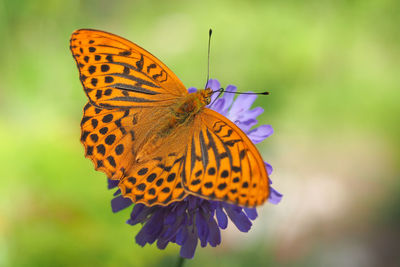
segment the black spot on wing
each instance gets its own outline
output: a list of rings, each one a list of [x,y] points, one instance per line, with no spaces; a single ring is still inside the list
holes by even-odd
[[[113,115],[112,114],[109,114],[105,115],[102,119],[102,120],[104,123],[108,123],[112,121],[113,117]]]
[[[175,180],[176,174],[174,173],[173,173],[169,174],[169,176],[167,177],[167,181],[170,182],[174,180]]]
[[[111,76],[106,76],[105,79],[105,83],[112,83],[114,80],[115,79]]]
[[[191,183],[192,185],[196,185],[201,183],[201,180],[199,179],[194,179]]]
[[[96,93],[95,97],[96,95],[96,99],[100,99],[102,96],[103,91],[101,90],[97,90]]]
[[[153,63],[148,66],[147,67],[147,73],[149,73],[152,68],[156,68],[156,64]]]
[[[230,140],[223,143],[228,146],[233,147],[234,145],[235,144],[243,140],[239,139],[233,139],[235,140]]]
[[[121,155],[123,153],[124,149],[124,148],[123,144],[118,144],[115,149],[115,151],[117,155]]]
[[[108,131],[108,127],[104,127],[100,129],[99,132],[103,135],[107,133]]]
[[[90,156],[91,155],[93,155],[93,147],[91,146],[87,146],[87,149],[86,154]]]
[[[96,147],[97,151],[97,153],[104,155],[105,155],[105,150],[106,152],[105,146],[102,144],[101,144]]]
[[[107,159],[111,166],[116,167],[116,163],[113,156],[108,156]]]
[[[81,140],[82,142],[86,141],[87,137],[90,133],[89,131],[83,131],[81,135]]]
[[[81,122],[81,126],[87,121],[92,118],[90,117],[86,117],[86,116],[82,118]]]
[[[213,132],[217,134],[220,133],[222,131],[223,125],[220,125],[218,129]]]
[[[156,80],[159,76],[160,78],[164,72],[162,69],[161,72],[152,76],[152,78]]]
[[[141,54],[141,56],[140,60],[136,62],[136,66],[138,71],[141,72],[143,68],[144,62],[143,54]]]
[[[123,56],[127,56],[131,55],[131,52],[128,50],[124,50],[126,51],[119,52],[119,54],[117,55]]]
[[[240,151],[239,154],[240,159],[243,160],[246,155],[246,150],[244,149]]]
[[[163,164],[159,163],[158,165],[157,163],[157,167],[158,167],[167,172],[169,172],[172,168],[172,166],[166,166]]]
[[[112,54],[111,56],[110,54],[106,56],[106,60],[109,62],[113,62],[113,59]]]
[[[147,173],[148,172],[148,168],[143,168],[138,171],[138,175],[143,175]]]
[[[108,64],[105,64],[101,65],[101,71],[103,72],[105,72],[109,71],[110,68]]]
[[[93,74],[96,70],[96,66],[92,65],[90,66],[89,66],[88,70],[90,74]]]
[[[233,132],[232,128],[231,130],[230,128],[225,136],[222,136],[223,138],[228,137],[230,137]]]

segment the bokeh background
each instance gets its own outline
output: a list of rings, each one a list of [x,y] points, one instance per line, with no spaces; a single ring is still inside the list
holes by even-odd
[[[163,252],[153,246],[139,247],[133,240],[139,228],[125,224],[130,208],[116,214],[111,213],[110,202],[113,192],[107,190],[105,174],[94,171],[79,141],[82,109],[87,100],[79,82],[77,69],[69,50],[69,36],[77,28],[95,28],[118,34],[144,47],[166,63],[187,86],[204,87],[206,75],[208,29],[213,28],[211,55],[211,77],[219,79],[222,85],[235,84],[242,91],[270,91],[272,95],[258,98],[256,104],[266,109],[260,121],[274,126],[275,134],[259,146],[262,156],[275,167],[272,179],[277,190],[285,195],[278,206],[267,204],[259,208],[259,217],[249,233],[241,233],[232,225],[223,232],[222,245],[216,248],[198,249],[194,259],[186,262],[184,266],[399,266],[400,214],[400,119],[400,2],[396,0],[280,1],[142,1],[124,0],[56,1],[0,0],[0,266],[175,266],[179,247],[170,244]]]

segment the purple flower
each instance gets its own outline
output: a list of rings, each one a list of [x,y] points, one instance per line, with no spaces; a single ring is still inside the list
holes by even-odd
[[[248,232],[252,225],[251,221],[257,219],[257,212],[255,208],[245,208],[219,201],[211,201],[190,195],[181,201],[172,203],[167,206],[157,206],[149,207],[140,203],[134,205],[128,224],[133,225],[140,223],[144,226],[136,236],[136,242],[142,246],[156,242],[159,249],[164,249],[170,241],[181,246],[180,255],[185,258],[193,258],[199,240],[202,248],[208,244],[214,247],[221,243],[221,235],[220,230],[228,226],[228,217],[241,232]],[[263,125],[253,128],[258,122],[255,118],[264,112],[261,107],[250,109],[257,96],[244,94],[239,95],[234,102],[234,94],[226,93],[220,98],[217,99],[218,93],[212,95],[211,103],[208,107],[227,117],[243,130],[254,143],[259,143],[272,134],[274,129],[269,125]],[[111,203],[113,213],[117,212],[131,205],[133,201],[120,195],[120,190],[117,190]],[[278,204],[283,195],[270,187],[270,195],[268,201],[273,204]],[[210,78],[208,85],[213,91],[220,89],[220,83],[216,80]],[[108,180],[110,189],[118,186],[118,181]],[[236,87],[229,84],[225,91],[236,92]],[[272,171],[271,165],[264,162],[269,176]],[[190,93],[195,92],[197,88],[188,88]]]

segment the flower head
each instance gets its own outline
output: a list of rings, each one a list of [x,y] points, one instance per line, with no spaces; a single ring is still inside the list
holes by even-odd
[[[128,224],[135,225],[141,222],[143,226],[136,237],[136,242],[142,246],[156,242],[159,249],[164,249],[170,241],[181,246],[180,255],[185,258],[193,258],[199,240],[202,247],[209,245],[215,247],[221,243],[221,235],[220,230],[227,227],[229,218],[238,229],[243,232],[249,231],[252,225],[251,221],[256,219],[257,213],[256,208],[244,208],[221,201],[213,201],[190,195],[181,201],[172,203],[167,206],[157,206],[149,207],[140,203],[134,205]],[[262,125],[256,128],[252,129],[258,122],[255,118],[264,112],[261,107],[250,109],[257,96],[245,94],[239,95],[234,102],[234,94],[227,93],[217,100],[217,94],[212,95],[211,103],[207,107],[212,109],[227,117],[246,133],[253,143],[259,143],[272,134],[274,129],[269,125]],[[113,212],[117,212],[131,205],[132,201],[128,198],[124,198],[118,189],[111,203]],[[270,195],[268,201],[274,205],[280,202],[282,195],[270,186]],[[214,90],[220,89],[220,83],[216,80],[210,79],[207,86]],[[118,186],[118,181],[109,180],[109,189]],[[236,92],[236,87],[229,84],[225,91]],[[271,165],[264,162],[269,176],[272,171]],[[190,93],[195,92],[196,88],[188,88]]]

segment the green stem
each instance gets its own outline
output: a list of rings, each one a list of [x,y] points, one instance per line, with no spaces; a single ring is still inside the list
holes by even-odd
[[[184,262],[185,258],[178,256],[178,258],[177,267],[183,267]]]

